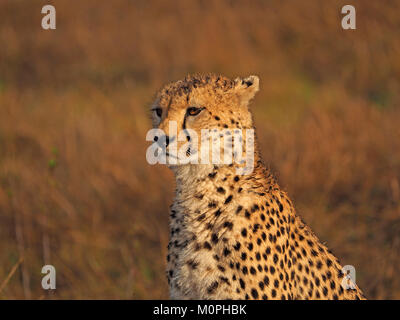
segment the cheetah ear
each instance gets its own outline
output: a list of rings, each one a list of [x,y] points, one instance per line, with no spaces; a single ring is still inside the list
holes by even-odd
[[[234,90],[238,96],[242,104],[242,105],[247,106],[251,99],[253,99],[255,95],[259,90],[259,80],[258,76],[252,75],[250,76],[245,78],[241,78],[239,77],[235,79],[235,85]]]

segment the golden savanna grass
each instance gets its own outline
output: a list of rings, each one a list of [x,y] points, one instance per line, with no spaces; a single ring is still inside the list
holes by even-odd
[[[349,1],[132,1],[124,0],[104,1],[86,0],[72,3],[66,0],[51,1],[57,9],[57,30],[45,32],[41,27],[41,7],[50,1],[5,0],[0,2],[0,298],[147,299],[168,297],[164,268],[168,231],[168,207],[172,200],[174,187],[172,174],[165,167],[147,165],[145,135],[150,126],[148,107],[156,90],[166,82],[179,79],[191,72],[217,72],[231,77],[257,74],[261,80],[261,89],[252,106],[263,156],[294,201],[297,210],[340,259],[343,264],[355,265],[358,283],[369,299],[400,298],[400,148],[400,1],[353,1],[357,11],[357,30],[344,31],[341,27],[341,7]],[[57,289],[51,292],[41,289],[41,267],[46,264],[55,265],[57,272]]]

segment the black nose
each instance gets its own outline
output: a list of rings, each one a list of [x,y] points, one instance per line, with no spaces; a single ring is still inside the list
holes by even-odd
[[[159,137],[157,136],[155,136],[153,140],[158,143],[162,148],[163,146],[163,141],[165,141],[165,147],[167,147],[168,146],[170,141],[169,136],[161,136],[161,141],[159,141]]]

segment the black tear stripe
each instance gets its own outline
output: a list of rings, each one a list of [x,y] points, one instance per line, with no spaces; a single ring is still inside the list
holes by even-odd
[[[183,123],[182,128],[184,130],[186,130],[186,126],[187,112],[185,112]]]
[[[187,113],[185,112],[184,120],[183,123],[182,128],[186,136],[188,141],[190,141],[190,137],[188,131],[186,129],[186,125]],[[189,140],[188,138],[189,136]]]

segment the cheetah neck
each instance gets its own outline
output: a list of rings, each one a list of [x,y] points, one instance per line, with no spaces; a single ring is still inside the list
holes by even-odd
[[[185,212],[181,219],[183,227],[189,232],[197,235],[206,233],[233,217],[238,207],[251,207],[255,195],[262,195],[267,196],[266,190],[272,192],[280,189],[272,176],[262,163],[257,158],[257,162],[253,172],[248,175],[238,175],[236,165],[220,166],[206,165],[193,167],[180,168],[178,172],[175,172],[177,185],[174,205],[179,207],[178,212]]]

